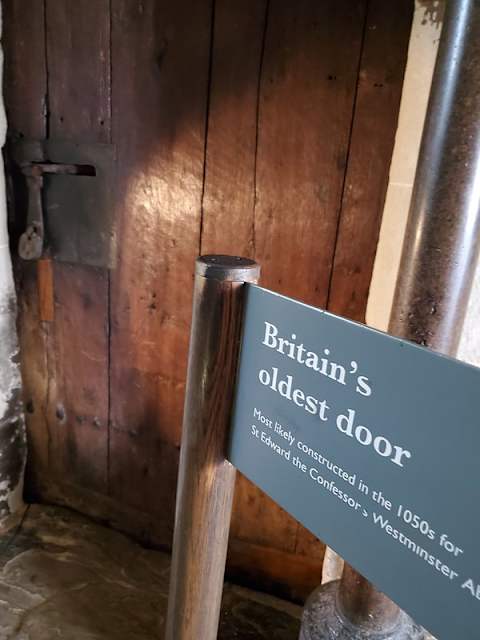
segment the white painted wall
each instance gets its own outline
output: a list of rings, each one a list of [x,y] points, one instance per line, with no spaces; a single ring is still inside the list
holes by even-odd
[[[23,477],[26,455],[26,438],[21,389],[21,378],[19,364],[19,351],[16,330],[16,300],[8,238],[5,182],[3,160],[0,156],[0,527],[5,527],[23,508]],[[6,118],[3,99],[0,99],[0,146],[4,146],[6,134]],[[3,51],[0,51],[0,84],[3,76]]]

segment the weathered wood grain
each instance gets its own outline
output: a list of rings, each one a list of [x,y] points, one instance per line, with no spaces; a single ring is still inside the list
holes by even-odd
[[[212,56],[212,68],[208,120],[208,132],[203,205],[202,250],[206,253],[221,253],[250,256],[254,255],[254,218],[259,94],[267,24],[267,2],[252,2],[244,6],[233,0],[216,4]],[[242,555],[236,559],[236,545],[231,549],[228,573],[235,579],[240,564],[248,574],[246,564],[255,562],[256,550],[262,543],[269,549],[273,543],[285,547],[289,542],[292,549],[297,533],[297,525],[287,514],[268,499],[239,473],[237,478],[231,538],[243,540]],[[264,518],[267,507],[269,516],[268,528],[257,527],[256,523]],[[296,561],[292,553],[284,556],[286,573],[291,563]],[[247,562],[247,550],[250,543],[246,540],[252,540],[257,544]],[[246,519],[244,505],[253,504]],[[252,527],[256,530],[252,536]]]
[[[201,247],[203,254],[215,253],[252,257],[255,251],[254,240],[255,168],[256,163],[258,98],[267,16],[268,0],[249,0],[241,3],[236,0],[227,0],[216,3],[212,55],[212,66],[209,104],[204,193],[202,207],[203,221]]]
[[[48,268],[24,264],[16,267],[30,443],[30,495],[64,503],[106,520],[145,541],[165,546],[171,543],[190,317],[194,259],[200,251],[247,254],[262,263],[265,286],[358,319],[363,319],[396,121],[409,28],[409,2],[370,2],[366,24],[366,0],[281,1],[183,0],[174,4],[155,0],[46,1],[46,17],[43,2],[8,0],[4,3],[6,64],[5,89],[11,132],[32,138],[57,137],[85,141],[115,142],[118,152],[118,178],[115,186],[120,258],[111,274],[87,267],[54,265],[54,314]],[[231,576],[300,600],[319,579],[323,545],[245,479],[238,479],[229,560]]]
[[[253,232],[255,257],[262,265],[262,285],[315,305],[324,306],[327,299],[353,111],[358,67],[361,51],[366,2],[331,1],[319,3],[304,0],[296,3],[282,2],[271,3],[266,28],[265,50],[259,96]],[[303,586],[295,583],[295,553],[309,557],[313,574],[322,560],[324,547],[291,517],[244,479],[238,487],[231,533],[244,543],[261,544],[285,553],[286,573],[292,577],[292,592]]]
[[[246,585],[267,593],[274,593],[279,596],[295,602],[303,603],[308,596],[321,583],[323,556],[319,557],[315,554],[307,555],[297,552],[289,553],[275,549],[268,545],[255,544],[251,542],[245,542],[236,538],[231,538],[229,548],[227,563],[229,574],[235,578],[235,582]]]
[[[130,506],[158,516],[159,526],[165,528],[165,545],[171,540],[190,320],[194,261],[200,247],[200,225],[212,15],[211,1],[181,0],[175,3],[153,0],[136,3],[125,0],[112,0],[113,134],[118,156],[117,211],[120,252],[118,264],[112,275],[111,324],[111,386],[110,495]]]
[[[413,8],[413,3],[408,0],[400,0],[394,3],[386,3],[381,0],[372,0],[369,4],[364,43],[359,74],[355,109],[337,240],[328,303],[329,310],[354,320],[365,322],[365,313],[388,181],[389,171],[395,136],[406,61]]]
[[[5,55],[4,70],[4,93],[8,124],[8,136],[15,138],[23,137],[37,139],[44,138],[46,131],[45,102],[47,89],[46,72],[44,18],[44,7],[42,2],[32,4],[29,0],[6,0],[3,4],[3,46]],[[19,260],[14,254],[19,316],[18,321],[20,348],[29,449],[27,469],[27,489],[30,494],[34,493],[35,482],[48,468],[49,419],[48,410],[48,371],[47,348],[49,337],[49,326],[42,323],[37,286],[37,265]]]
[[[255,218],[255,256],[262,265],[262,281],[265,286],[313,305],[324,306],[327,298],[348,148],[365,14],[365,0],[326,0],[322,2],[300,0],[294,3],[284,1],[272,3],[268,24],[263,75],[260,95]]]
[[[50,411],[56,415],[51,431],[51,449],[50,464],[57,477],[68,475],[72,483],[102,492],[107,492],[108,428],[108,324],[108,271],[84,266],[54,263],[55,322],[54,327],[54,372],[50,381],[52,406]],[[108,142],[110,138],[110,13],[108,0],[103,0],[93,3],[88,0],[69,0],[59,3],[54,0],[46,0],[46,32],[48,76],[48,134],[50,138],[75,140],[81,142]]]
[[[30,0],[5,0],[2,4],[2,42],[5,56],[4,67],[4,81],[5,103],[10,136],[36,139],[44,137],[46,128],[46,111],[45,106],[47,86],[45,48],[44,13],[44,6],[42,2],[31,3]]]

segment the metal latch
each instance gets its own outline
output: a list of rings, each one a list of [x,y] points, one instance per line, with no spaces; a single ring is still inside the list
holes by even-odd
[[[113,145],[95,144],[78,144],[67,141],[35,141],[21,140],[10,144],[9,154],[15,168],[13,175],[14,196],[13,201],[15,219],[21,217],[26,221],[19,239],[18,250],[20,257],[26,260],[36,260],[47,254],[56,261],[86,264],[94,266],[110,268],[114,266],[116,249],[112,190],[114,154]]]
[[[27,227],[24,233],[20,236],[18,248],[19,256],[25,260],[37,260],[41,258],[44,250],[44,227],[42,197],[42,190],[44,182],[43,176],[47,174],[56,175],[83,175],[96,176],[95,168],[90,165],[81,165],[46,163],[30,163],[21,165],[21,171],[25,177],[28,191]]]

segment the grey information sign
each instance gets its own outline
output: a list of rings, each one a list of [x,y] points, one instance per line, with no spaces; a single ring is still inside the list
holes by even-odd
[[[480,370],[427,350],[252,285],[247,285],[246,315],[229,455],[230,462],[416,619],[439,638],[470,640],[479,639],[480,599]]]

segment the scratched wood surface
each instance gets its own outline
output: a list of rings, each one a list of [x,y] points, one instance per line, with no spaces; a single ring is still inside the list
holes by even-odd
[[[50,433],[50,466],[55,476],[68,478],[70,482],[104,493],[107,489],[108,397],[108,271],[85,266],[54,263],[53,278],[55,309],[53,332],[50,413],[53,417]],[[79,142],[110,142],[110,20],[108,0],[100,0],[94,3],[87,0],[69,0],[59,3],[55,0],[46,0],[46,51],[48,66],[48,133],[50,138],[73,140]]]
[[[258,111],[261,71],[263,63],[269,4],[268,0],[251,0],[241,3],[236,0],[228,0],[217,3],[215,10],[212,55],[211,83],[209,95],[208,134],[206,153],[204,195],[202,203],[203,224],[201,253],[217,253],[255,257],[254,222],[256,166],[258,139]]]
[[[302,0],[295,3],[285,2],[271,3],[267,17],[258,109],[254,236],[255,256],[262,266],[262,282],[264,286],[319,306],[325,306],[331,266],[353,107],[364,20],[365,2],[339,2],[332,0],[320,3]],[[283,510],[243,478],[237,488],[233,533],[241,540],[283,551],[286,572],[292,582],[295,569],[295,553],[309,554],[312,564],[309,588],[320,582],[323,546]],[[349,41],[348,56],[343,45]]]
[[[328,308],[333,312],[364,323],[367,301],[388,181],[389,163],[385,160],[391,157],[395,138],[408,40],[404,35],[409,32],[412,16],[412,9],[410,0],[399,0],[394,3],[386,3],[382,0],[371,0],[368,5],[364,42],[359,73],[355,111],[352,126],[348,165],[345,178],[334,261],[329,291]]]
[[[44,3],[32,3],[28,0],[6,0],[3,4],[3,34],[2,39],[6,57],[4,73],[5,103],[9,127],[9,136],[15,138],[23,137],[41,139],[46,136],[46,126],[45,99],[47,87],[46,59],[45,54]],[[39,301],[37,265],[23,262],[17,258],[15,262],[15,273],[18,296],[18,322],[23,382],[26,389],[25,400],[28,427],[29,449],[28,481],[31,487],[37,486],[38,480],[48,469],[49,432],[47,415],[49,380],[48,370],[49,324],[41,321],[41,310]]]
[[[396,125],[412,10],[411,1],[351,0],[277,0],[181,0],[175,3],[153,0],[45,1],[5,0],[6,60],[5,89],[11,134],[114,143],[116,148],[115,212],[120,251],[117,264],[110,272],[78,265],[18,264],[19,318],[31,450],[28,486],[29,496],[69,505],[133,534],[145,542],[167,547],[171,544],[191,308],[194,259],[199,252],[241,253],[261,261],[264,286],[362,320],[367,298]],[[243,477],[237,481],[229,559],[231,577],[300,601],[319,581],[324,546]]]
[[[111,325],[111,441],[110,494],[136,508],[155,514],[165,542],[169,544],[172,535],[177,469],[190,324],[194,262],[200,247],[201,208],[208,90],[211,5],[208,1],[153,2],[133,3],[129,0],[114,0],[112,6],[113,124],[118,156],[118,209],[121,251],[117,268],[112,274]]]

